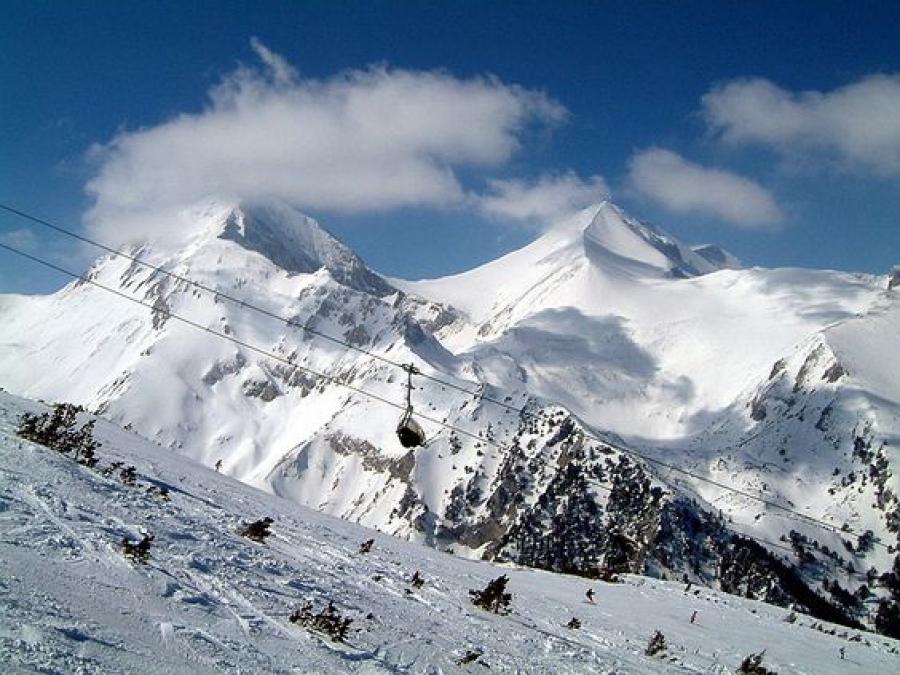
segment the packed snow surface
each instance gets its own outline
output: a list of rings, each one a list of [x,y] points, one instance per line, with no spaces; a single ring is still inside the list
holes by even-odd
[[[100,464],[91,470],[56,452],[15,436],[21,412],[47,410],[42,405],[0,393],[0,663],[5,673],[444,673],[487,672],[514,673],[732,673],[746,656],[765,650],[764,665],[776,672],[815,675],[900,672],[900,641],[817,622],[803,615],[790,622],[788,610],[675,583],[628,576],[616,584],[466,560],[445,552],[417,546],[298,506],[194,463],[104,421],[97,423]],[[309,600],[319,609],[329,602],[353,624],[345,643],[289,622],[290,614]],[[508,574],[512,613],[496,616],[471,604],[468,590],[481,589],[500,574]],[[147,563],[132,562],[121,555],[121,539],[138,540],[144,533],[155,536]],[[261,544],[235,534],[240,525],[266,516],[274,519],[271,536]],[[101,471],[114,460],[136,468],[137,483],[132,487]],[[668,648],[654,657],[644,652],[656,630],[663,634]],[[146,490],[152,486],[169,490],[168,501]],[[425,580],[420,588],[409,583],[415,571]],[[360,544],[374,537],[370,553],[360,553]],[[586,601],[586,588],[594,588],[596,605]]]

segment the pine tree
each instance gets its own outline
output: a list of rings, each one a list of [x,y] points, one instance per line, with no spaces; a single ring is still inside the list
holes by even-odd
[[[289,618],[292,623],[296,623],[310,629],[324,633],[336,642],[344,642],[347,637],[352,620],[341,616],[334,606],[333,602],[329,601],[326,607],[317,613],[313,612],[313,601],[307,601],[304,606],[294,612]]]
[[[145,534],[139,542],[135,543],[128,538],[123,538],[121,545],[123,555],[135,562],[145,563],[150,556],[150,547],[155,536]]]
[[[136,476],[137,478],[136,469],[134,466],[129,466],[121,469],[119,475],[121,482],[125,485],[132,486],[136,485]]]
[[[654,656],[667,649],[667,644],[664,636],[658,629],[650,639],[644,653],[649,656]]]
[[[60,403],[55,405],[51,412],[38,415],[31,413],[24,413],[20,418],[16,433],[20,437],[45,446],[64,454],[74,453],[75,459],[92,468],[96,463],[95,452],[101,444],[93,438],[95,420],[89,421],[76,430],[77,416],[82,409],[77,406],[66,403]]]
[[[269,528],[274,521],[270,516],[265,518],[243,526],[237,530],[238,534],[246,537],[261,543],[270,535]]]
[[[458,665],[465,665],[470,663],[477,662],[479,658],[483,655],[483,651],[479,650],[468,650],[466,654],[455,662]]]
[[[874,621],[876,629],[879,633],[896,639],[900,639],[900,604],[888,599],[881,599],[878,605],[878,609]]]
[[[777,673],[768,669],[762,665],[765,650],[757,654],[750,654],[743,660],[736,672],[741,675],[777,675]]]
[[[491,581],[483,590],[470,590],[469,594],[472,598],[472,603],[486,610],[499,614],[508,614],[510,610],[511,593],[505,591],[508,580],[507,575],[502,575]]]
[[[94,468],[98,461],[95,451],[102,445],[92,437],[96,420],[90,420],[81,427],[78,431],[73,433],[73,446],[76,461],[90,468]]]

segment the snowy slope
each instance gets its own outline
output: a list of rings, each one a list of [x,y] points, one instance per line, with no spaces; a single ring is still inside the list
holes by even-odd
[[[32,396],[81,403],[131,425],[144,435],[210,464],[224,457],[227,470],[248,481],[261,480],[288,451],[314,436],[346,405],[347,391],[328,383],[358,369],[372,369],[371,359],[333,342],[314,338],[304,327],[375,352],[393,349],[397,358],[426,365],[421,357],[440,359],[444,350],[407,321],[398,292],[364,266],[354,254],[311,221],[284,207],[243,207],[214,204],[196,214],[204,222],[188,245],[175,253],[146,248],[135,253],[176,276],[172,276],[112,255],[99,260],[89,273],[91,280],[142,304],[115,297],[95,285],[75,281],[57,294],[31,302],[18,297],[0,301],[5,320],[0,325],[0,365],[5,386]],[[276,355],[281,361],[266,359],[225,339],[215,339],[215,332]],[[372,384],[376,393],[402,401],[400,387]],[[251,304],[263,312],[252,312],[225,296]],[[313,392],[315,405],[303,405]],[[197,282],[206,292],[182,280]]]
[[[14,436],[21,412],[45,408],[0,392],[0,566],[0,662],[5,672],[166,673],[398,673],[513,672],[546,673],[730,673],[747,655],[765,650],[765,665],[778,673],[892,673],[900,669],[900,642],[800,617],[788,623],[789,611],[681,584],[628,576],[619,584],[590,583],[596,594],[596,606],[585,602],[586,580],[538,571],[479,563],[403,542],[303,508],[192,463],[102,420],[97,424],[100,464],[91,470],[63,455]],[[346,644],[289,622],[289,614],[309,600],[320,608],[330,601],[353,624]],[[499,574],[508,574],[512,613],[503,617],[472,606],[467,591],[482,588]],[[147,563],[129,562],[120,552],[119,541],[147,533],[155,536]],[[239,525],[266,515],[273,518],[272,535],[262,544],[234,534]],[[131,487],[102,472],[114,460],[136,468],[137,484]],[[655,657],[643,653],[656,630],[664,635],[669,648]],[[168,501],[146,491],[150,485],[169,489]],[[426,580],[420,589],[408,583],[415,571]],[[372,552],[361,554],[359,544],[374,537]],[[476,662],[459,663],[469,653],[481,653]],[[565,627],[575,617],[581,628]]]
[[[812,578],[825,576],[847,588],[861,590],[860,569],[891,569],[900,532],[900,475],[896,455],[900,417],[900,311],[896,290],[888,290],[887,279],[825,271],[790,269],[710,270],[696,267],[696,275],[683,278],[684,249],[659,232],[652,238],[619,209],[606,205],[585,212],[523,249],[473,271],[447,279],[401,284],[406,290],[455,305],[469,316],[471,329],[441,336],[459,356],[473,360],[473,370],[502,390],[518,387],[560,403],[596,429],[614,433],[644,456],[675,467],[657,475],[669,487],[692,494],[708,507],[727,513],[733,528],[768,542],[784,541],[791,531],[800,532],[827,553],[804,562],[805,551],[795,550],[797,568]],[[872,531],[881,543],[862,558],[832,564],[855,550],[857,539],[837,530]]]
[[[710,413],[725,408],[811,334],[835,323],[885,306],[884,279],[833,272],[792,269],[716,270],[707,262],[664,233],[642,226],[612,205],[605,204],[579,214],[526,247],[470,272],[434,281],[400,283],[404,289],[462,310],[470,320],[470,329],[439,335],[455,353],[467,355],[502,388],[514,388],[526,382],[530,392],[560,403],[590,423],[639,442],[685,437]],[[502,365],[509,359],[522,367],[516,371]],[[900,364],[894,363],[893,375],[900,375]],[[897,401],[900,386],[890,392]]]
[[[226,474],[321,511],[439,548],[452,546],[461,554],[591,574],[606,566],[692,581],[787,605],[804,603],[780,564],[797,571],[818,598],[845,605],[845,621],[873,624],[879,600],[890,597],[889,585],[878,580],[892,569],[900,522],[900,471],[895,454],[900,403],[900,311],[885,278],[810,270],[736,269],[728,256],[703,255],[607,203],[574,215],[525,248],[463,275],[426,282],[386,281],[310,219],[283,205],[210,202],[190,212],[184,245],[171,251],[147,243],[132,253],[171,274],[114,255],[99,259],[84,280],[45,298],[0,297],[0,384],[19,395],[80,404],[189,459],[211,466],[220,458]],[[405,405],[406,362],[419,368],[411,397],[430,442],[414,452],[400,447],[393,430]],[[793,530],[829,551],[784,544]],[[749,552],[734,533],[761,539],[765,549]],[[857,545],[867,529],[879,540],[873,548]],[[860,598],[833,590],[835,582]]]

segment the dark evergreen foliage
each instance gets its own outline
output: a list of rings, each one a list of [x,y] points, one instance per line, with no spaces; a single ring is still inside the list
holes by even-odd
[[[605,574],[642,571],[643,561],[656,529],[662,491],[652,485],[642,469],[624,456],[615,464],[604,455],[590,460],[579,436],[572,437],[571,425],[563,421],[554,439],[568,451],[566,467],[555,475],[533,508],[511,527],[502,544],[517,553],[510,557],[518,563],[559,572],[595,577]],[[519,485],[535,467],[527,465],[487,500],[492,511],[505,511],[513,505],[525,486]],[[604,515],[591,487],[596,481],[609,479],[614,483]]]
[[[859,536],[857,546],[857,552],[863,555],[872,551],[876,540],[873,530],[867,530]]]
[[[472,603],[486,610],[499,614],[508,614],[510,611],[511,593],[506,592],[506,586],[508,582],[508,578],[505,574],[491,581],[483,590],[470,590],[469,593],[472,599]]]
[[[764,658],[765,650],[757,654],[750,654],[741,663],[736,672],[741,675],[777,675],[776,672],[768,669],[761,664]]]
[[[155,537],[145,534],[141,540],[137,542],[133,542],[127,537],[122,539],[121,546],[123,555],[135,562],[145,563],[150,557],[150,547]]]
[[[147,493],[153,495],[157,496],[165,501],[169,501],[169,490],[166,486],[150,485],[146,489]]]
[[[336,642],[345,642],[349,632],[352,619],[341,616],[334,606],[333,602],[329,601],[326,607],[317,612],[313,611],[313,601],[307,601],[304,606],[294,612],[289,618],[292,623],[296,623],[305,627],[325,634]]]
[[[827,621],[859,629],[863,626],[850,616],[846,610],[819,595],[803,582],[798,572],[774,556],[756,541],[734,534],[722,548],[718,577],[721,589],[730,593],[782,606],[794,605],[800,610]]]
[[[72,454],[77,461],[91,468],[97,464],[96,451],[101,444],[93,438],[95,420],[90,420],[77,429],[77,415],[84,409],[68,403],[59,403],[54,406],[51,412],[38,415],[25,412],[20,418],[16,433],[20,437],[45,446],[64,454]]]
[[[268,529],[274,521],[271,517],[266,517],[243,526],[237,530],[238,534],[246,537],[261,543],[272,533]]]
[[[891,597],[896,601],[900,602],[900,555],[896,555],[894,559],[891,571],[883,573],[879,578],[881,585],[890,592]]]
[[[892,600],[882,599],[879,603],[874,623],[877,631],[882,634],[896,639],[900,639],[900,604]]]
[[[652,637],[651,637],[645,650],[645,654],[649,656],[654,656],[666,650],[667,649],[667,645],[665,637],[658,629]]]
[[[456,665],[465,665],[470,663],[477,662],[479,658],[483,655],[483,651],[477,650],[469,650],[465,655],[456,661]]]
[[[717,583],[727,592],[806,612],[822,619],[856,628],[861,627],[853,614],[860,611],[862,598],[854,594],[823,597],[805,582],[800,572],[752,539],[734,535],[722,515],[705,511],[695,501],[682,497],[667,497],[659,487],[653,485],[644,466],[625,456],[610,456],[600,447],[588,446],[568,422],[559,425],[553,440],[564,452],[560,465],[532,506],[519,512],[517,500],[534,485],[529,477],[542,469],[514,447],[499,475],[503,476],[485,502],[492,519],[472,530],[477,537],[497,532],[508,518],[509,528],[496,545],[488,545],[486,557],[511,560],[524,565],[590,577],[614,580],[619,573],[634,573],[665,577],[674,575],[705,584]],[[790,540],[799,558],[812,568],[809,574],[821,577],[820,560],[810,551],[817,551],[847,567],[839,555],[794,532]],[[463,519],[470,507],[468,491],[454,490],[452,507],[446,515],[452,519]],[[612,485],[605,509],[599,505],[590,485],[598,480]],[[473,536],[472,546],[484,543]],[[863,537],[864,548],[870,538]]]
[[[136,486],[136,468],[132,465],[127,467],[122,467],[119,472],[119,478],[124,485],[132,486]]]

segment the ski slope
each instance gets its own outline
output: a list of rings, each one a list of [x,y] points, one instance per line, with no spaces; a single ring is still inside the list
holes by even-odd
[[[0,664],[5,673],[434,673],[479,672],[530,673],[732,673],[745,656],[765,650],[765,665],[776,672],[814,675],[900,672],[900,641],[816,622],[804,615],[789,623],[787,610],[676,583],[629,576],[619,585],[467,560],[449,553],[414,545],[304,508],[203,467],[100,419],[97,424],[100,464],[93,471],[56,452],[14,436],[22,411],[44,411],[44,406],[0,392]],[[341,615],[353,619],[349,639],[341,644],[287,621],[290,614],[309,599],[318,608],[331,600]],[[512,612],[505,616],[488,613],[471,604],[468,590],[482,588],[499,574],[508,574]],[[143,565],[123,558],[118,547],[124,536],[136,541],[145,533],[154,535],[150,560]],[[234,533],[239,525],[266,516],[273,517],[272,536],[258,544]],[[99,471],[115,460],[137,467],[137,486],[129,486]],[[656,630],[663,632],[669,647],[657,657],[643,653]],[[150,485],[169,489],[168,501],[146,491]],[[415,571],[426,580],[420,589],[408,583]],[[596,604],[585,602],[586,587],[594,587]],[[359,544],[374,537],[370,553],[360,553]],[[579,629],[565,627],[575,617],[582,621]],[[469,663],[460,663],[466,655],[481,654]]]

